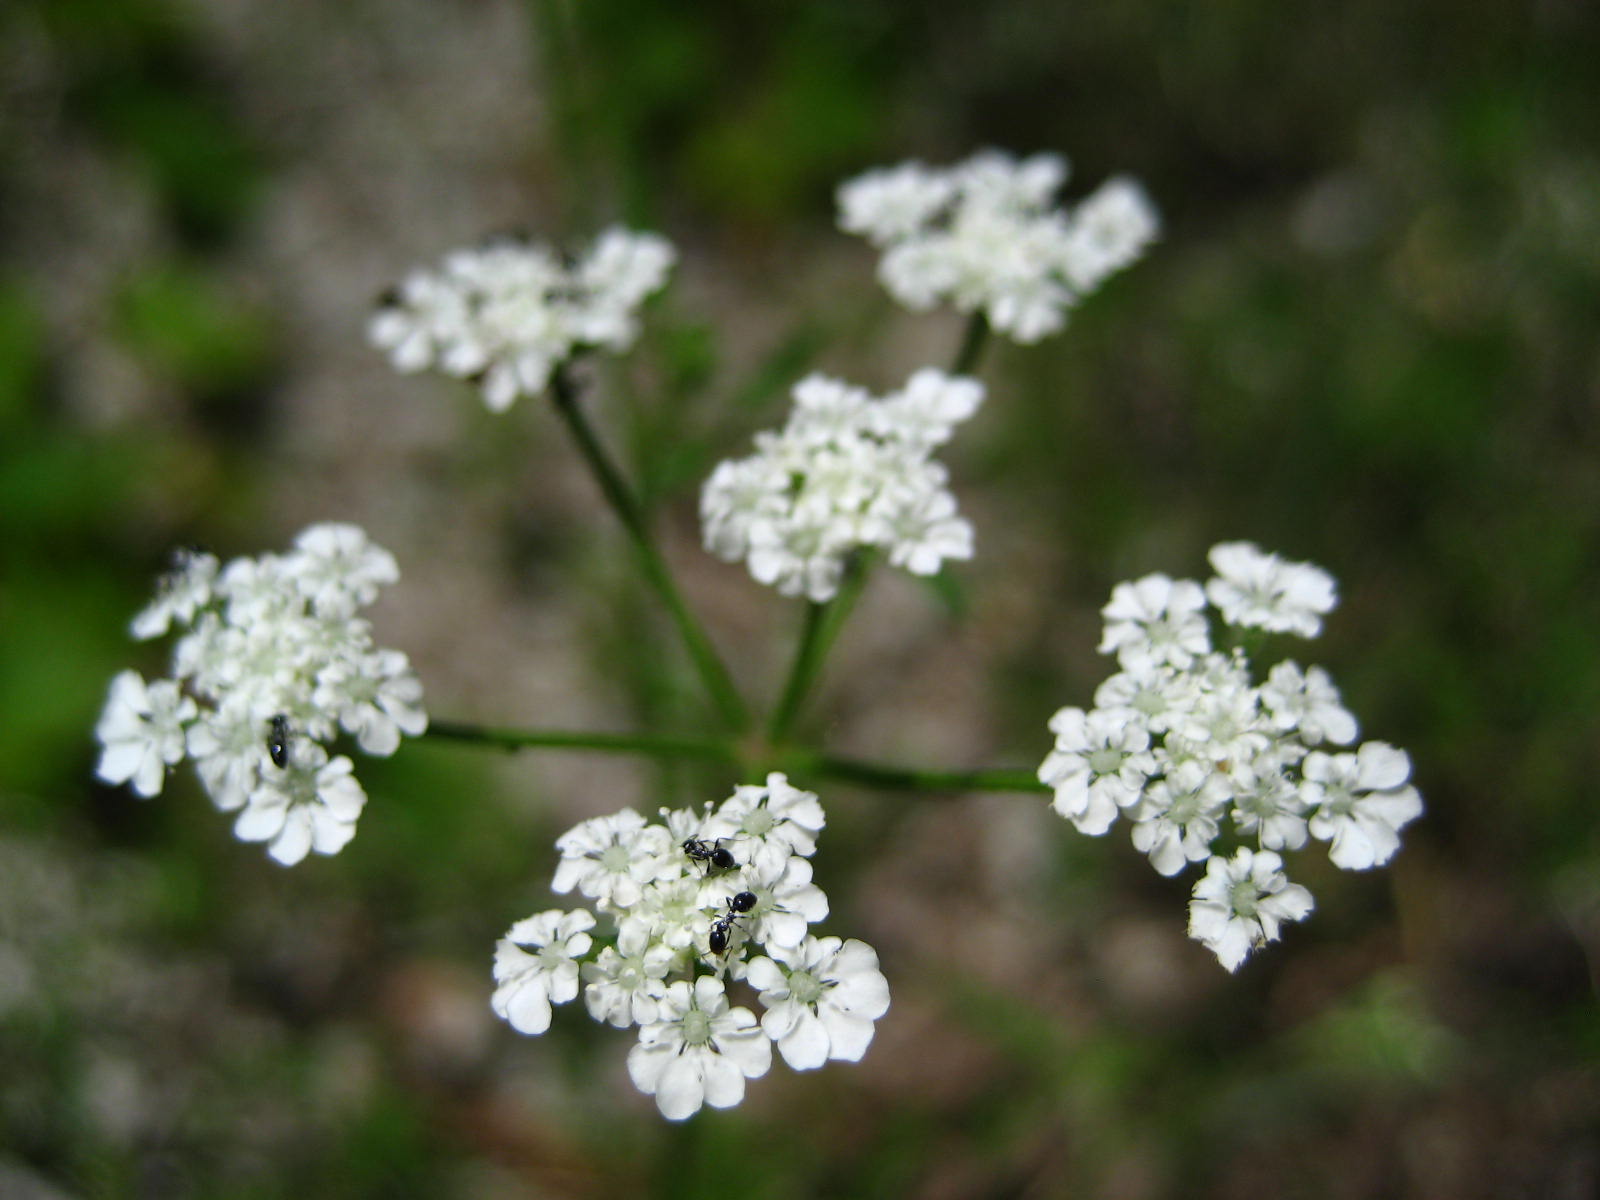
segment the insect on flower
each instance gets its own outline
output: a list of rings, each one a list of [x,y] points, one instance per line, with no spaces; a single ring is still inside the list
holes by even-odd
[[[725,953],[728,947],[730,933],[736,922],[736,915],[749,913],[758,901],[753,893],[746,891],[727,898],[728,912],[714,920],[709,933],[708,942],[711,953],[719,955]]]
[[[273,716],[270,721],[271,728],[268,740],[268,753],[274,765],[281,769],[288,766],[291,735],[288,716],[281,713]]]
[[[681,848],[691,859],[706,864],[708,874],[713,869],[724,871],[735,869],[738,865],[731,852],[721,846],[721,837],[713,843],[695,837],[684,840]]]

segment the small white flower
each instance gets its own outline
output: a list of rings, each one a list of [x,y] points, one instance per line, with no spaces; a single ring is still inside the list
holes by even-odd
[[[1159,233],[1159,217],[1140,185],[1125,177],[1117,177],[1108,181],[1078,205],[1065,245],[1061,264],[1063,273],[1079,293],[1092,291],[1108,276],[1127,267],[1137,260]]]
[[[1117,653],[1119,662],[1125,669],[1136,670],[1162,665],[1185,669],[1198,657],[1211,651],[1209,636],[1203,612],[1206,597],[1199,585],[1189,580],[1175,580],[1157,572],[1132,582],[1115,585],[1110,602],[1101,610],[1106,622],[1099,653]]]
[[[496,945],[494,972],[497,987],[490,1002],[494,1012],[523,1034],[535,1035],[545,1033],[551,1023],[552,1005],[570,1002],[578,993],[579,965],[576,960],[589,951],[595,917],[585,909],[568,911],[550,910],[518,921]]]
[[[827,820],[817,794],[793,787],[782,772],[769,773],[765,785],[740,785],[704,823],[704,838],[726,840],[737,861],[763,875],[775,877],[781,874],[791,855],[809,856],[815,852],[816,840]]]
[[[1267,681],[1260,690],[1262,704],[1270,712],[1273,723],[1280,730],[1294,730],[1305,743],[1312,745],[1325,741],[1347,746],[1359,735],[1355,717],[1343,707],[1340,694],[1326,671],[1316,665],[1304,671],[1294,661],[1286,660],[1275,665],[1269,672]]]
[[[341,727],[356,737],[359,746],[366,753],[383,758],[393,754],[399,747],[401,735],[420,736],[427,728],[427,715],[421,705],[422,687],[403,652],[385,649],[354,659],[335,661],[318,673],[312,702],[320,709],[335,714]]]
[[[1207,859],[1211,845],[1220,832],[1218,819],[1230,796],[1227,780],[1193,758],[1178,764],[1163,778],[1149,785],[1139,805],[1129,814],[1136,823],[1130,833],[1135,847],[1148,855],[1153,866],[1162,875],[1170,876],[1179,872],[1186,863]]]
[[[520,396],[541,393],[555,368],[584,347],[624,351],[637,336],[636,310],[646,297],[663,285],[676,254],[664,238],[612,228],[603,232],[590,250],[569,267],[546,245],[503,240],[448,255],[437,271],[412,273],[386,300],[369,324],[368,335],[400,371],[412,372],[434,367],[449,375],[479,381],[487,407],[502,412]]]
[[[138,640],[145,640],[165,634],[173,622],[186,624],[211,600],[211,590],[219,569],[218,559],[212,554],[196,549],[182,548],[174,552],[172,569],[160,579],[156,599],[135,617],[130,626],[131,635]]]
[[[1097,710],[1117,713],[1125,719],[1139,723],[1155,735],[1183,725],[1199,701],[1202,689],[1193,675],[1170,667],[1147,664],[1136,669],[1123,671],[1107,678],[1096,691],[1094,699]]]
[[[296,584],[318,614],[338,618],[349,618],[357,609],[374,603],[381,588],[399,580],[399,570],[392,553],[371,541],[358,525],[339,523],[324,523],[309,527],[296,537],[295,546],[298,553],[291,558],[291,568]]]
[[[1230,860],[1219,856],[1209,859],[1205,876],[1196,884],[1190,907],[1189,936],[1205,944],[1228,971],[1236,971],[1251,951],[1278,939],[1282,922],[1303,920],[1313,909],[1312,895],[1301,885],[1289,883],[1282,871],[1282,859],[1270,850],[1256,851],[1241,847]]]
[[[1056,735],[1056,745],[1038,769],[1038,780],[1054,789],[1053,809],[1089,835],[1106,833],[1119,811],[1136,803],[1147,780],[1158,770],[1155,758],[1149,751],[1150,738],[1147,728],[1124,712],[1097,710],[1088,713],[1069,706],[1058,711],[1048,725]]]
[[[1400,846],[1398,830],[1421,814],[1423,806],[1419,792],[1408,784],[1411,763],[1405,752],[1382,742],[1366,742],[1353,754],[1329,755],[1316,750],[1307,755],[1302,768],[1306,784],[1306,799],[1315,810],[1308,825],[1312,836],[1330,842],[1330,858],[1337,866],[1349,870],[1363,870],[1387,863]]]
[[[935,574],[947,560],[972,557],[972,527],[959,516],[943,467],[928,457],[982,402],[982,384],[927,368],[914,374],[903,390],[878,400],[861,389],[821,375],[809,375],[793,388],[794,405],[784,429],[756,435],[757,454],[717,465],[702,491],[700,504],[705,547],[727,561],[745,560],[752,577],[785,593],[824,602],[836,594],[848,554],[868,546],[886,550],[890,562],[918,574]]]
[[[661,1019],[641,1028],[638,1042],[627,1055],[630,1078],[641,1092],[655,1097],[660,1112],[670,1120],[684,1120],[706,1104],[720,1108],[734,1107],[743,1099],[746,1078],[759,1078],[770,1069],[772,1044],[747,1008],[730,1008],[721,980],[703,975],[691,985],[683,980],[668,986],[661,1002]]]
[[[872,171],[843,184],[838,191],[841,229],[862,235],[883,251],[877,275],[896,300],[919,312],[945,301],[964,312],[982,312],[993,329],[1022,343],[1034,342],[1062,328],[1069,308],[1113,272],[1132,263],[1155,236],[1158,223],[1155,211],[1136,184],[1124,179],[1111,180],[1071,212],[1054,206],[1053,196],[1068,174],[1064,158],[1044,153],[1019,161],[992,149],[942,171],[915,163]]]
[[[649,1024],[658,1019],[660,999],[666,990],[665,978],[674,961],[674,949],[665,943],[652,941],[650,924],[626,917],[619,924],[617,945],[604,947],[594,962],[584,964],[582,970],[585,1004],[592,1018],[620,1028],[635,1024]]]
[[[1299,785],[1287,775],[1286,769],[1304,750],[1278,742],[1249,762],[1237,766],[1231,775],[1234,782],[1232,818],[1240,834],[1257,836],[1261,846],[1272,850],[1299,850],[1307,840],[1306,803]]]
[[[268,741],[270,723],[260,719],[257,708],[247,695],[228,696],[214,711],[204,714],[188,728],[187,751],[208,794],[219,811],[234,811],[242,807],[260,782],[262,770],[270,764]]]
[[[315,743],[302,740],[295,743],[295,756],[287,768],[266,770],[235,822],[234,833],[241,841],[268,842],[268,855],[286,867],[300,862],[310,850],[329,856],[343,848],[354,836],[356,824],[367,798],[352,774],[351,760],[342,756],[328,760],[325,751]]]
[[[167,766],[182,760],[185,750],[185,725],[198,715],[195,703],[180,693],[175,683],[163,680],[147,685],[139,673],[128,669],[115,677],[95,733],[104,747],[96,772],[101,781],[114,785],[130,783],[137,795],[148,798],[160,793]]]
[[[748,886],[756,898],[756,904],[743,918],[752,938],[770,948],[799,945],[807,934],[807,925],[826,919],[829,909],[826,894],[814,883],[811,863],[805,858],[790,857],[776,876],[764,876],[756,871]]]
[[[955,191],[955,183],[947,173],[933,171],[918,162],[907,162],[896,167],[870,171],[839,186],[838,195],[841,228],[848,232],[865,236],[875,245],[881,246],[915,233],[949,202]]]
[[[665,827],[646,823],[642,816],[629,807],[615,814],[593,818],[580,823],[557,840],[556,845],[562,856],[551,886],[556,893],[568,893],[574,888],[601,904],[627,908],[639,902],[643,884],[672,877],[681,871]]]
[[[1321,617],[1334,608],[1338,600],[1334,581],[1328,573],[1311,564],[1290,562],[1264,552],[1252,543],[1242,541],[1217,544],[1207,555],[1218,575],[1206,583],[1206,593],[1229,625],[1257,627],[1273,632],[1291,632],[1303,637],[1315,637],[1321,632]]]
[[[793,1070],[815,1069],[828,1060],[859,1061],[872,1039],[876,1022],[889,1008],[889,991],[874,950],[863,941],[808,937],[796,947],[772,947],[770,957],[757,958],[749,965],[746,980],[758,990],[765,1011],[760,1024]]]

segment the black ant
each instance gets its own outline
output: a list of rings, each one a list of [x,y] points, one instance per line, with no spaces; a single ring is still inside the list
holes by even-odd
[[[714,919],[708,937],[709,949],[713,954],[720,955],[726,952],[731,931],[736,922],[736,916],[750,912],[757,903],[757,898],[753,893],[746,891],[727,898],[728,912]]]
[[[682,850],[692,859],[707,864],[707,874],[713,869],[724,871],[735,869],[738,865],[731,852],[721,846],[721,837],[712,843],[696,838],[688,838],[682,844]]]
[[[288,716],[280,713],[272,717],[270,721],[271,729],[268,741],[268,750],[272,763],[281,769],[288,766],[291,735]]]

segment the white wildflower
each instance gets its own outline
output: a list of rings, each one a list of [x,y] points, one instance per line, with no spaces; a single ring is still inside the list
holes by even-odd
[[[1315,637],[1321,632],[1321,616],[1335,608],[1337,597],[1334,580],[1327,572],[1311,564],[1290,562],[1262,551],[1250,542],[1218,543],[1207,556],[1218,575],[1206,584],[1206,593],[1227,623],[1238,626],[1257,627],[1273,632],[1291,632],[1303,637]]]
[[[1158,873],[1169,876],[1178,873],[1187,862],[1204,861],[1219,832],[1219,818],[1230,797],[1227,781],[1200,762],[1192,759],[1177,764],[1166,776],[1150,784],[1130,816],[1135,822],[1131,834],[1134,847],[1146,853]]]
[[[660,998],[665,994],[665,978],[674,961],[674,949],[669,944],[652,940],[652,926],[641,920],[624,918],[619,925],[617,945],[603,948],[594,962],[583,964],[584,994],[586,1006],[592,1018],[620,1028],[635,1024],[650,1024],[658,1018]]]
[[[947,560],[972,557],[972,530],[959,513],[943,467],[928,457],[979,406],[983,392],[979,382],[928,369],[915,373],[901,391],[879,399],[838,380],[812,374],[793,388],[794,407],[783,430],[756,435],[757,454],[717,465],[701,493],[704,545],[726,561],[744,560],[753,577],[783,593],[822,602],[836,594],[848,554],[871,546],[886,550],[891,563],[917,574],[935,574]]]
[[[603,904],[613,904],[625,908],[639,902],[643,884],[673,876],[680,869],[671,857],[675,850],[664,827],[646,823],[644,818],[630,807],[615,814],[588,819],[561,836],[555,844],[563,857],[552,882],[552,890],[562,894],[574,889]]]
[[[1314,809],[1309,825],[1311,836],[1330,843],[1330,857],[1337,866],[1349,870],[1363,870],[1387,863],[1399,847],[1399,829],[1422,814],[1422,801],[1416,789],[1408,784],[1411,767],[1406,752],[1382,742],[1366,742],[1354,753],[1330,755],[1316,750],[1308,754],[1303,765],[1307,800]]]
[[[873,1037],[875,1021],[889,1009],[889,991],[874,950],[862,941],[807,937],[795,947],[771,947],[770,957],[757,958],[748,966],[747,981],[758,990],[765,1012],[760,1024],[793,1070],[815,1069],[830,1059],[858,1062]]]
[[[1164,665],[1185,668],[1211,648],[1204,612],[1206,597],[1199,585],[1190,580],[1174,580],[1158,572],[1129,583],[1116,584],[1110,601],[1101,611],[1106,621],[1099,653],[1117,653],[1119,663],[1128,670]]]
[[[1303,671],[1296,662],[1285,660],[1271,669],[1260,693],[1263,706],[1270,712],[1274,725],[1281,731],[1294,730],[1307,745],[1315,745],[1324,741],[1346,746],[1358,737],[1358,726],[1354,717],[1344,708],[1337,688],[1325,670],[1315,665]]]
[[[296,741],[295,752],[286,768],[266,767],[234,824],[235,835],[243,841],[268,842],[268,854],[284,866],[298,864],[310,850],[327,856],[339,852],[354,836],[356,822],[366,802],[365,794],[353,776],[351,760],[342,756],[328,760],[326,753],[316,742]]]
[[[1289,882],[1283,873],[1281,856],[1269,850],[1255,851],[1243,846],[1229,859],[1218,856],[1209,859],[1205,876],[1196,884],[1190,907],[1189,936],[1205,944],[1228,971],[1236,971],[1251,951],[1279,938],[1281,923],[1301,920],[1313,910],[1313,900],[1307,888]]]
[[[176,684],[164,679],[147,685],[138,672],[127,670],[116,675],[95,733],[104,747],[96,772],[101,781],[114,785],[129,783],[138,795],[148,798],[161,792],[167,767],[182,760],[185,750],[185,724],[194,718],[198,709],[192,700],[181,694]]]
[[[1067,163],[1057,155],[1041,154],[1019,161],[991,149],[947,169],[932,169],[916,163],[871,171],[839,186],[840,228],[864,236],[883,251],[877,274],[896,301],[919,311],[947,301],[963,312],[982,312],[993,328],[1021,343],[1035,342],[1063,327],[1069,309],[1110,274],[1132,263],[1157,234],[1158,216],[1140,188],[1127,179],[1112,179],[1072,211],[1052,207],[1054,194],[1066,179]]]
[[[1089,713],[1069,706],[1058,711],[1048,725],[1057,737],[1054,748],[1037,770],[1039,780],[1054,790],[1053,809],[1089,835],[1106,833],[1120,810],[1136,803],[1147,780],[1158,770],[1155,758],[1149,751],[1150,735],[1143,725],[1118,712],[1099,710]]]
[[[747,1008],[730,1008],[721,980],[703,975],[693,982],[679,981],[668,986],[661,1002],[661,1020],[641,1027],[639,1042],[628,1054],[629,1075],[640,1092],[654,1096],[661,1114],[672,1120],[684,1120],[706,1104],[720,1108],[733,1107],[743,1099],[746,1079],[762,1077],[770,1068],[772,1044]]]
[[[436,271],[414,271],[383,303],[368,325],[369,340],[388,353],[395,368],[409,373],[434,367],[448,375],[480,381],[486,405],[493,411],[504,411],[520,396],[542,393],[555,369],[578,351],[590,347],[624,351],[637,336],[636,310],[645,298],[663,285],[676,253],[664,238],[612,228],[603,232],[589,251],[569,265],[547,246],[504,239],[448,255]]]
[[[596,922],[590,912],[581,909],[572,911],[550,910],[518,921],[496,945],[494,976],[497,986],[491,1000],[492,1010],[523,1034],[536,1035],[545,1032],[551,1023],[553,1004],[567,1003],[577,996],[579,979],[578,959],[588,952],[592,943],[588,931]]]
[[[332,854],[348,841],[366,798],[344,757],[329,758],[327,747],[343,728],[366,753],[393,754],[402,734],[419,735],[427,725],[420,684],[402,652],[375,648],[370,625],[355,614],[399,575],[393,557],[354,525],[328,523],[305,529],[289,554],[236,559],[220,567],[213,556],[180,551],[181,574],[164,579],[157,600],[134,622],[139,636],[175,627],[181,634],[172,650],[172,678],[145,686],[137,677],[118,676],[97,732],[106,749],[98,773],[110,782],[129,781],[140,795],[152,795],[160,788],[160,769],[189,756],[212,801],[223,811],[243,810],[234,828],[242,839],[269,842],[269,853],[283,863],[299,861],[310,850]],[[283,744],[272,748],[280,728]]]

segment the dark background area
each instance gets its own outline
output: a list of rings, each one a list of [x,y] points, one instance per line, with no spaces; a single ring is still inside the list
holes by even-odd
[[[1600,17],[1579,0],[1489,4],[992,0],[950,10],[866,0],[797,2],[22,0],[0,9],[0,1194],[24,1196],[1019,1196],[1592,1197],[1600,1187],[1597,527],[1600,523]],[[393,376],[362,336],[372,298],[407,269],[499,229],[579,242],[613,219],[666,233],[682,260],[634,355],[591,372],[605,434],[638,474],[684,584],[752,698],[771,700],[798,628],[799,610],[698,550],[694,497],[711,466],[781,419],[790,383],[817,367],[884,391],[955,352],[959,320],[897,312],[874,283],[869,249],[833,229],[834,185],[870,165],[954,161],[983,146],[1067,154],[1077,198],[1117,171],[1139,177],[1165,215],[1164,239],[1040,347],[991,347],[988,402],[947,455],[979,554],[932,587],[880,573],[834,653],[807,729],[837,751],[929,766],[1036,765],[1056,706],[1091,700],[1101,607],[1113,582],[1154,570],[1203,577],[1208,545],[1240,537],[1333,571],[1343,598],[1321,641],[1295,654],[1330,668],[1368,736],[1406,747],[1428,808],[1389,870],[1347,875],[1308,851],[1290,870],[1317,895],[1317,913],[1231,978],[1183,930],[1190,877],[1160,880],[1125,838],[1083,839],[1029,795],[933,798],[832,787],[816,870],[834,905],[826,930],[876,945],[895,998],[863,1063],[755,1080],[742,1107],[670,1127],[625,1079],[628,1038],[566,1008],[545,1039],[521,1039],[489,1014],[491,943],[515,919],[551,905],[552,837],[585,815],[722,798],[734,782],[714,771],[552,754],[510,758],[427,740],[357,769],[372,800],[348,849],[285,871],[237,841],[185,770],[152,802],[94,784],[92,729],[112,674],[165,661],[124,634],[173,544],[202,542],[229,556],[280,549],[313,520],[357,520],[398,556],[404,577],[374,612],[380,642],[412,655],[436,716],[532,726],[697,731],[708,712],[614,525],[540,403],[491,418],[466,386]]]

